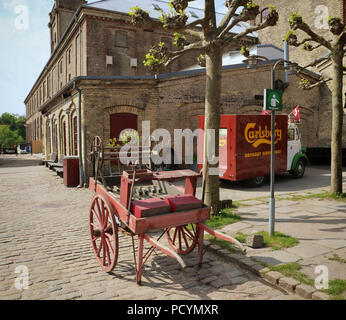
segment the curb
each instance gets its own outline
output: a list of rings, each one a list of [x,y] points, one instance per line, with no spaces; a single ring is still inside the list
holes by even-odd
[[[270,271],[270,269],[264,266],[251,258],[241,254],[231,252],[228,250],[220,247],[220,246],[214,244],[207,247],[218,255],[225,256],[232,262],[258,276],[262,278],[264,281],[285,291],[288,293],[293,293],[305,299],[314,300],[329,300],[329,295],[314,288],[314,287],[301,283],[293,278],[289,278],[279,272],[275,271]],[[205,244],[209,244],[209,241],[205,241]]]

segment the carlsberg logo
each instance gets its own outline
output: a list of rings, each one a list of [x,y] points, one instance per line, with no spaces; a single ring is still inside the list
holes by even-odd
[[[262,144],[271,144],[271,132],[266,125],[263,130],[261,125],[257,129],[256,127],[256,123],[248,123],[245,128],[245,133],[244,131],[245,138],[248,143],[252,144],[253,147],[256,148]],[[276,129],[275,132],[275,144],[280,141],[281,141],[282,137],[282,130],[280,129]]]

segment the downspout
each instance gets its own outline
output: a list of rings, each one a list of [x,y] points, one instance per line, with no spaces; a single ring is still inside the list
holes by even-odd
[[[289,47],[286,40],[285,42],[284,40],[284,59],[285,61],[289,61]],[[289,83],[289,71],[285,69],[285,75],[284,79],[285,81],[283,82],[288,83]],[[285,62],[284,64],[285,68],[289,65]]]
[[[85,122],[85,109],[84,112],[84,118],[83,129],[81,123],[81,131],[83,135],[83,139],[84,153],[83,152],[84,159],[83,163],[84,169],[84,176],[83,185],[86,189],[88,186],[88,174],[87,155],[87,136]],[[79,33],[80,51],[80,55],[79,59],[80,63],[80,76],[82,76],[82,68],[83,64],[82,55],[82,43],[81,26],[79,22]]]
[[[82,93],[81,89],[77,87],[76,81],[74,81],[74,88],[78,93],[78,127],[79,155],[79,184],[78,188],[82,188],[83,186],[83,171],[82,152],[82,141],[81,139],[82,135],[81,116],[81,103]]]

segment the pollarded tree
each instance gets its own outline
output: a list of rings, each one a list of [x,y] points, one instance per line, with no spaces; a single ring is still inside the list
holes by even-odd
[[[330,59],[332,62],[333,73],[331,78],[326,78],[322,77],[320,81],[314,84],[310,84],[309,81],[303,78],[301,81],[301,87],[308,90],[321,84],[332,81],[332,123],[331,146],[331,192],[337,194],[342,194],[342,143],[343,115],[342,93],[343,91],[343,74],[344,70],[343,63],[343,58],[346,52],[345,48],[346,42],[345,24],[338,18],[329,18],[328,22],[330,33],[330,40],[317,34],[305,23],[300,15],[295,12],[290,15],[289,23],[291,28],[286,35],[286,40],[290,46],[301,47],[305,50],[312,51],[323,46],[331,52],[327,55],[312,62],[302,69],[315,66],[324,61]],[[294,31],[301,30],[308,36],[300,42]]]
[[[227,47],[249,34],[265,28],[276,25],[278,18],[278,13],[272,6],[264,22],[256,26],[249,27],[239,34],[232,33],[232,29],[239,23],[254,20],[260,12],[258,4],[249,0],[227,0],[224,5],[229,9],[219,24],[217,24],[215,10],[215,0],[205,0],[204,17],[187,24],[188,17],[185,13],[188,3],[195,0],[170,0],[172,10],[171,13],[162,13],[160,20],[151,18],[148,13],[137,6],[129,13],[132,17],[132,23],[140,27],[149,28],[162,28],[174,34],[174,43],[177,47],[177,51],[170,51],[163,41],[149,50],[144,63],[153,73],[160,73],[172,63],[188,52],[202,53],[198,58],[198,62],[206,68],[205,125],[205,130],[215,129],[215,141],[211,141],[212,137],[205,137],[204,160],[206,162],[208,151],[208,146],[212,142],[215,146],[215,155],[217,160],[219,155],[219,137],[222,56]],[[203,166],[203,176],[206,180],[205,203],[211,207],[212,214],[217,214],[220,208],[219,193],[219,175],[212,175],[207,173],[207,166]],[[219,161],[209,163],[209,169],[215,169],[213,173],[218,172]],[[194,42],[188,42],[186,36],[192,37]]]

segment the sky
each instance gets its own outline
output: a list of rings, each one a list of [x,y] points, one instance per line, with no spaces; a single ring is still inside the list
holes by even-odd
[[[54,0],[0,0],[0,92],[1,96],[0,101],[0,114],[7,112],[21,115],[25,115],[25,108],[24,101],[48,60],[50,56],[50,38],[48,25],[49,19],[49,14],[54,4]],[[224,0],[216,0],[216,12],[225,12]],[[189,5],[200,8],[204,8],[204,0],[196,0]],[[140,7],[140,0],[137,1]],[[87,1],[91,3],[96,1]]]

